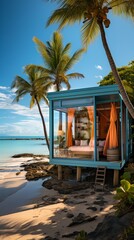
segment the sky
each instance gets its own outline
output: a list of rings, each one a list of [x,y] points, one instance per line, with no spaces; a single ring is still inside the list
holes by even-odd
[[[43,61],[32,39],[35,36],[45,43],[46,41],[50,41],[52,38],[53,32],[57,30],[59,24],[54,24],[46,28],[46,23],[48,18],[57,7],[56,3],[45,0],[0,0],[0,81],[0,136],[43,136],[43,131],[39,113],[38,112],[37,105],[31,109],[29,107],[29,96],[24,98],[18,103],[11,103],[15,97],[15,93],[11,88],[11,84],[17,74],[27,80],[27,76],[23,73],[24,67],[28,64],[32,64],[43,65]],[[87,50],[70,71],[71,72],[79,72],[85,75],[84,79],[71,80],[70,83],[72,89],[80,88],[95,87],[100,80],[110,72],[110,67],[103,48],[100,36],[98,36],[94,42],[90,44]],[[134,49],[133,45],[134,41],[134,22],[126,18],[114,16],[110,13],[110,19],[111,23],[109,28],[106,31],[107,40],[117,67],[120,67],[126,65],[134,59]],[[72,47],[71,48],[70,54],[73,54],[78,49],[82,48],[81,34],[80,32],[81,24],[74,24],[74,25],[66,27],[61,31],[64,44],[71,43]],[[48,107],[42,102],[41,106],[48,130],[49,130],[49,125],[48,118],[49,114]]]

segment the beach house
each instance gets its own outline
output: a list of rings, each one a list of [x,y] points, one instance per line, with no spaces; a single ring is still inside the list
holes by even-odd
[[[98,168],[99,166],[103,166],[107,169],[114,169],[113,182],[115,186],[118,182],[119,169],[120,171],[128,160],[131,158],[132,152],[132,140],[131,136],[132,132],[131,126],[132,120],[124,103],[117,85],[106,86],[87,88],[65,91],[48,93],[48,97],[50,105],[49,114],[50,118],[49,122],[50,126],[50,163],[53,164],[58,165],[58,179],[62,177],[61,170],[62,172],[62,166],[73,166],[77,167],[77,180],[80,180],[81,176],[82,167]]]

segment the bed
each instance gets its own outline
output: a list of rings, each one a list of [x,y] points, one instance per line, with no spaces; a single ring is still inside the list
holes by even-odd
[[[72,146],[68,148],[69,152],[70,150],[72,154],[75,158],[75,156],[80,157],[85,156],[93,159],[94,151],[94,147],[90,147],[89,145],[87,146]],[[102,152],[103,151],[103,147],[99,147],[98,145],[97,150],[97,160],[99,160],[99,152]]]

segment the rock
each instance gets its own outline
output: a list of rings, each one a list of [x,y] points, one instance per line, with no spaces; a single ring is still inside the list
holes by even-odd
[[[43,239],[46,240],[60,240],[58,238],[54,238],[49,236],[47,236]]]
[[[89,193],[85,194],[82,194],[74,196],[74,198],[86,199],[84,198],[90,195],[89,194]]]
[[[101,196],[96,197],[97,202],[98,200],[103,201],[104,199],[104,197],[100,195]]]
[[[67,194],[71,193],[75,191],[77,191],[88,188],[90,187],[90,183],[89,182],[85,182],[69,181],[64,181],[63,179],[63,181],[55,179],[50,179],[48,180],[44,182],[43,181],[43,186],[49,189],[53,189],[52,188],[57,191],[61,194]]]
[[[108,240],[119,239],[119,236],[124,232],[125,228],[130,226],[131,223],[133,218],[134,218],[134,211],[133,213],[131,212],[132,213],[127,213],[127,214],[121,217],[120,218],[112,214],[106,215],[102,223],[99,223],[95,230],[92,232],[88,234],[88,238],[86,239],[93,240]]]
[[[23,153],[21,154],[16,154],[12,156],[12,158],[16,158],[25,157],[31,157],[35,156],[31,153]]]
[[[76,199],[72,200],[74,199],[68,199],[64,201],[65,203],[71,205],[75,205],[83,203],[87,203],[87,201],[81,201]]]
[[[50,205],[60,203],[64,201],[63,199],[59,198],[59,196],[55,197],[42,197],[43,203],[39,204],[42,205]]]
[[[42,162],[37,162],[25,164],[21,165],[21,167],[23,167],[26,172],[26,179],[29,180],[36,180],[40,178],[49,177],[53,175],[55,170],[54,169],[55,167],[54,166],[49,164],[49,163],[45,161],[40,161]]]
[[[86,208],[89,209],[93,211],[97,211],[97,208],[95,207],[90,207]]]
[[[73,215],[75,214],[68,212],[66,216],[67,218],[71,218],[75,216]]]
[[[80,232],[79,231],[75,231],[72,233],[62,235],[62,238],[68,238],[77,236]]]
[[[79,213],[77,216],[72,219],[72,223],[69,224],[68,227],[75,226],[83,223],[88,222],[94,221],[97,217],[98,216],[92,216],[94,217],[87,216],[83,213]]]
[[[104,206],[105,203],[107,203],[107,201],[101,200],[97,201],[94,201],[93,204],[95,205]]]
[[[50,157],[47,155],[43,155],[37,154],[35,155],[31,153],[23,153],[19,154],[16,154],[12,156],[12,158],[16,158],[25,157],[31,157],[36,158],[37,157],[46,158]]]

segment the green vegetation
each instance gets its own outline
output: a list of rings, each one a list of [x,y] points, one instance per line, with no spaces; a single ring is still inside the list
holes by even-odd
[[[126,66],[125,66],[118,68],[117,69],[121,79],[122,79],[122,83],[124,86],[128,95],[132,102],[133,104],[134,102],[134,61],[132,61]],[[107,85],[115,84],[115,80],[112,72],[111,72],[106,76],[99,82],[100,86]]]
[[[129,163],[128,165],[124,170],[124,175],[123,173],[122,178],[131,182],[132,183],[134,183],[134,163]]]
[[[119,201],[115,206],[117,216],[121,216],[128,213],[129,212],[134,212],[134,163],[129,163],[127,167],[124,169],[124,173],[121,177],[121,185],[120,187],[116,189],[116,192],[115,199],[119,200]],[[131,239],[133,239],[134,235],[134,219],[133,217],[130,226],[124,229],[124,230],[120,235],[118,239],[119,240],[126,240],[130,238]]]
[[[133,219],[130,226],[127,228],[126,227],[123,233],[123,235],[122,233],[118,240],[124,240],[133,239],[134,237],[134,219]],[[129,235],[130,238],[128,238]]]
[[[115,205],[117,215],[122,215],[128,212],[133,210],[134,212],[134,163],[129,163],[127,167],[125,169],[124,173],[121,177],[122,179],[120,183],[121,183],[121,185],[120,187],[116,189],[116,194],[115,198],[120,201]]]
[[[86,240],[87,238],[87,233],[83,230],[82,230],[75,239],[76,240]]]
[[[27,94],[31,94],[30,107],[31,109],[36,103],[40,114],[43,126],[44,134],[48,148],[49,150],[49,143],[47,131],[45,121],[41,109],[40,104],[39,104],[41,100],[44,100],[48,106],[47,92],[53,85],[56,91],[60,91],[62,88],[62,84],[66,85],[67,89],[70,89],[70,85],[69,80],[73,78],[84,78],[83,74],[77,73],[67,73],[79,59],[85,49],[81,49],[77,51],[70,57],[69,52],[71,45],[69,42],[64,48],[63,43],[62,36],[59,32],[54,32],[52,41],[48,42],[45,44],[35,37],[34,38],[34,42],[37,44],[39,52],[40,52],[43,58],[45,66],[39,66],[32,64],[27,65],[24,70],[28,78],[28,81],[19,76],[16,76],[12,84],[11,88],[16,88],[15,94],[16,94],[14,101],[18,102],[24,96]]]
[[[116,189],[116,193],[115,198],[116,199],[120,201],[115,205],[117,215],[120,216],[127,213],[128,212],[134,210],[134,184],[132,184],[128,181],[124,179],[122,180],[121,181],[121,185],[120,187]]]
[[[47,26],[56,22],[60,23],[59,24],[59,30],[68,24],[72,24],[76,22],[80,22],[83,20],[82,32],[82,36],[83,44],[87,47],[97,36],[100,31],[103,46],[111,68],[116,84],[118,84],[119,89],[122,96],[125,104],[130,114],[134,119],[134,108],[125,90],[120,77],[116,68],[116,66],[108,45],[105,32],[105,28],[108,28],[110,25],[109,14],[111,10],[114,14],[123,15],[129,17],[130,19],[134,19],[134,1],[132,0],[126,1],[128,0],[111,0],[107,1],[103,0],[102,1],[98,0],[91,0],[89,1],[85,0],[81,1],[73,0],[55,0],[58,5],[58,9],[54,11],[48,20]]]
[[[14,81],[12,83],[11,88],[15,88],[16,90],[15,92],[16,96],[13,102],[17,102],[21,100],[24,95],[31,94],[30,107],[31,109],[36,103],[40,114],[43,126],[44,134],[48,148],[49,150],[49,144],[46,127],[45,121],[42,113],[41,108],[39,103],[43,100],[48,104],[48,101],[46,95],[48,90],[52,83],[50,81],[46,80],[46,74],[42,68],[38,66],[32,65],[27,65],[24,70],[28,78],[28,80],[26,80],[19,76],[16,76]]]
[[[71,48],[71,43],[66,44],[64,48],[63,43],[62,35],[58,32],[53,32],[53,37],[51,41],[49,41],[45,44],[37,38],[35,37],[34,36],[33,40],[36,44],[40,53],[43,58],[45,66],[44,65],[44,70],[48,76],[48,79],[52,82],[54,86],[56,91],[60,91],[62,88],[64,83],[68,90],[71,87],[69,81],[71,79],[80,78],[84,78],[83,74],[75,72],[73,73],[68,73],[68,72],[74,65],[79,59],[82,54],[84,50],[85,49],[81,49],[77,51],[71,56],[70,56],[69,52]]]

